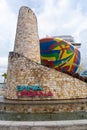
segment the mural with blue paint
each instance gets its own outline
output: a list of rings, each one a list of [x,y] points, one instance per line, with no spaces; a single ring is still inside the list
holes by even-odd
[[[39,86],[29,86],[23,85],[25,86],[17,85],[16,90],[17,91],[27,90],[30,91],[28,90],[39,91],[37,90],[41,91],[42,90],[41,86],[37,85]]]
[[[52,97],[53,95],[53,94],[50,90],[46,92],[47,91],[44,91],[42,87],[39,85],[37,85],[33,86],[35,85],[30,86],[24,85],[25,86],[17,85],[16,88],[16,95],[19,97],[36,97],[37,96],[41,98],[42,96],[42,98],[45,97]]]
[[[59,71],[67,73],[74,74],[76,73],[80,65],[81,59],[80,51],[76,48],[70,43],[60,38],[56,37],[50,37],[48,38],[44,38],[40,40],[40,52],[41,60],[41,64],[51,68],[53,68]]]

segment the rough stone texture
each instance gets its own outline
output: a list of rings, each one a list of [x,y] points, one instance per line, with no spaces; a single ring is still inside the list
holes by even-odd
[[[19,53],[20,54],[21,54],[33,60],[34,61],[39,63],[40,62],[40,58],[39,45],[38,31],[37,24],[37,20],[35,15],[32,10],[27,7],[21,7],[20,11],[19,12],[18,21],[16,35],[15,42],[14,51]]]
[[[9,100],[5,99],[7,100],[0,100],[0,111],[5,112],[3,111],[8,112],[14,113],[12,112],[21,113],[58,113],[56,114],[63,112],[79,112],[77,111],[82,112],[87,111],[87,100],[85,99],[81,100],[83,99],[66,100],[52,100],[46,101],[48,100],[42,101],[43,100],[38,101],[34,100],[36,101],[23,101]]]
[[[8,69],[9,71],[7,79],[7,85],[6,94],[6,98],[11,99],[18,99],[17,95],[16,97],[16,86],[19,85],[27,85],[31,86],[35,84],[39,84],[44,89],[42,90],[46,91],[46,92],[50,90],[53,94],[53,96],[51,97],[46,97],[42,98],[38,97],[33,97],[19,98],[20,99],[25,100],[38,100],[47,99],[45,100],[54,99],[64,99],[81,98],[86,98],[87,96],[87,83],[86,83],[61,72],[59,72],[55,70],[41,65],[19,54],[14,52],[11,52],[9,56],[9,62]]]

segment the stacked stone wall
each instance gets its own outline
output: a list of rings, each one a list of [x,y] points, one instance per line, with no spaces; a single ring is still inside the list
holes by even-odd
[[[6,98],[13,99],[30,100],[41,100],[60,99],[64,99],[81,98],[86,98],[87,96],[87,83],[84,82],[80,80],[68,75],[61,72],[59,72],[55,70],[41,65],[19,54],[14,52],[11,52],[9,56],[9,62],[8,69],[10,73],[8,73],[7,86],[8,86],[7,89],[6,94]],[[48,96],[28,96],[18,97],[16,94],[16,88],[18,85],[25,86],[33,86],[38,85],[36,84],[40,85],[43,90],[44,93],[48,93],[49,91],[54,95]]]
[[[19,12],[18,21],[16,33],[15,42],[14,48],[14,52],[16,52],[25,56],[31,59],[36,62],[40,63],[40,59],[39,44],[38,29],[37,24],[37,20],[35,15],[31,9],[27,7],[21,7]]]

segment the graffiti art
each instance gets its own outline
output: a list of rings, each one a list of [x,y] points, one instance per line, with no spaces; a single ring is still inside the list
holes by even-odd
[[[44,38],[40,40],[40,50],[41,64],[55,69],[59,71],[61,71],[67,73],[73,74],[76,73],[77,69],[78,70],[80,64],[81,58],[80,51],[76,48],[70,43],[60,38],[56,37],[53,37],[49,38]]]

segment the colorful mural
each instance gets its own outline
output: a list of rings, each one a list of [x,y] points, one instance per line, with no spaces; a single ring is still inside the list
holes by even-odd
[[[67,73],[73,74],[77,72],[75,71],[77,71],[80,64],[81,58],[79,50],[72,45],[66,41],[57,37],[52,37],[54,38],[50,37],[52,38],[44,38],[40,40],[40,52],[41,60],[41,64],[55,69],[59,71],[61,71]]]

